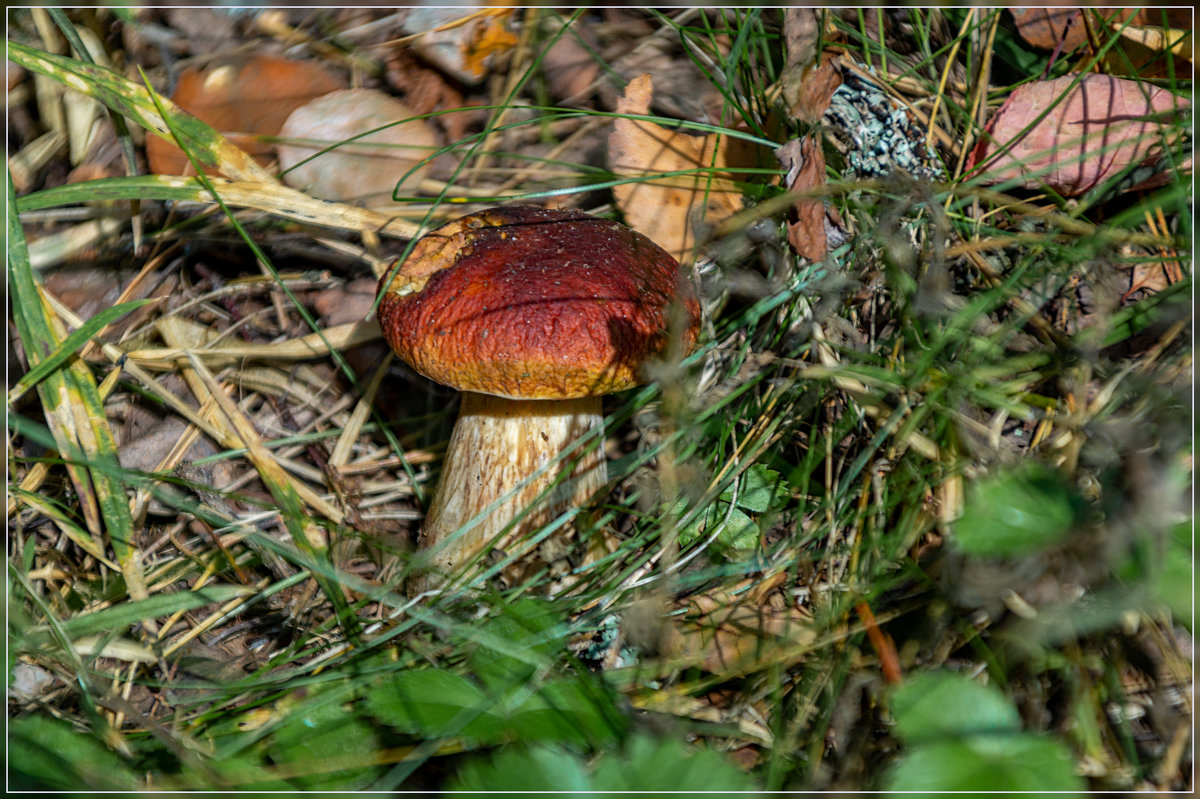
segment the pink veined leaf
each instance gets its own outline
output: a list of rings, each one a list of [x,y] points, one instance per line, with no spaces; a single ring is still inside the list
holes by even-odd
[[[1064,196],[1079,196],[1132,165],[1154,163],[1162,154],[1163,132],[1171,127],[1171,113],[1188,107],[1188,102],[1165,90],[1144,83],[1097,74],[1085,75],[1074,88],[1069,88],[1078,75],[1025,84],[1014,91],[985,127],[987,132],[968,159],[967,169],[983,166],[982,180],[990,184],[1023,178],[1021,185],[1032,190],[1046,185]],[[1138,184],[1142,187],[1167,183],[1172,177],[1162,172]],[[1023,135],[1019,134],[1034,121],[1039,120]],[[1190,158],[1183,168],[1191,169]],[[1067,96],[1053,105],[1066,92]]]

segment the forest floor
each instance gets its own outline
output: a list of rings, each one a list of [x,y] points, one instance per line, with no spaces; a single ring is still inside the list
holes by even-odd
[[[10,9],[8,32],[8,764],[12,789],[99,790],[840,790],[1188,790],[1192,789],[1193,459],[1191,10],[965,9],[98,9]],[[495,204],[575,209],[625,223],[675,256],[695,284],[703,317],[695,350],[668,346],[640,387],[604,398],[604,430],[584,443],[607,460],[607,482],[587,500],[410,597],[410,575],[429,564],[418,539],[458,409],[458,396],[393,357],[375,320],[378,284],[426,231]]]

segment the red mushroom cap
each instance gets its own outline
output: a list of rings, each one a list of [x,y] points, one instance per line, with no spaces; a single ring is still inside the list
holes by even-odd
[[[453,388],[517,399],[562,399],[601,395],[637,385],[642,365],[669,344],[671,308],[680,307],[682,350],[689,353],[698,335],[700,310],[694,289],[676,260],[648,238],[620,224],[575,211],[519,206],[488,209],[445,224],[421,238],[385,290],[378,312],[384,334],[394,351],[422,375]]]

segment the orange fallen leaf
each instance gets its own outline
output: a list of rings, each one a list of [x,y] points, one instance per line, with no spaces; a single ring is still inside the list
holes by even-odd
[[[1016,89],[988,123],[985,135],[968,159],[968,169],[984,168],[983,181],[991,183],[1020,179],[1024,188],[1035,189],[1047,186],[1065,196],[1079,196],[1132,165],[1153,163],[1160,155],[1164,138],[1161,127],[1170,123],[1167,113],[1187,107],[1187,101],[1165,90],[1140,82],[1091,73],[1080,78],[1076,75],[1026,84]],[[1169,182],[1170,175],[1162,172],[1139,184],[1139,188]]]
[[[288,116],[297,108],[313,99],[343,87],[343,82],[313,62],[292,60],[270,55],[235,58],[204,69],[188,68],[181,73],[171,100],[228,137],[231,142],[253,156],[262,164],[268,163],[271,145],[260,139],[277,135]],[[192,172],[192,165],[183,152],[167,141],[156,136],[147,138],[146,150],[150,171],[157,174],[187,174]]]
[[[728,173],[724,171],[731,163],[732,140],[718,135],[694,136],[670,130],[652,122],[618,117],[609,138],[608,149],[612,169],[617,177],[630,180],[614,187],[614,196],[629,225],[653,240],[685,264],[693,262],[699,231],[734,214],[742,207],[741,193]],[[623,98],[617,100],[617,114],[649,115],[653,89],[650,74],[644,74],[630,81]]]

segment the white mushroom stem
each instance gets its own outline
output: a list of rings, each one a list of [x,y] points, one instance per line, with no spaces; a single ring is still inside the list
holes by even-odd
[[[561,400],[514,400],[465,391],[443,467],[442,474],[422,529],[420,549],[430,558],[429,566],[414,576],[408,591],[414,595],[438,586],[486,548],[510,555],[524,547],[523,539],[569,509],[581,505],[603,485],[607,478],[603,447],[583,444],[564,456],[564,450],[581,437],[603,426],[601,397]]]

